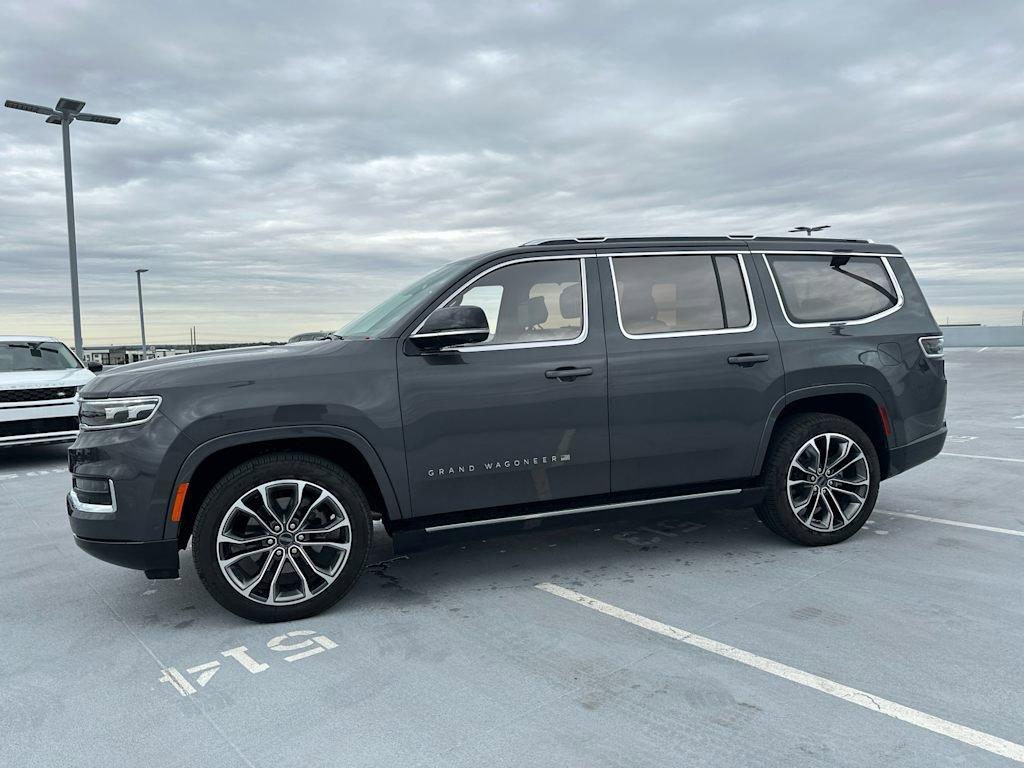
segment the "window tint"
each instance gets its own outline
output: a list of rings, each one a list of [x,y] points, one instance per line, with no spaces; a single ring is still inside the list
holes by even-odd
[[[794,322],[825,322],[863,319],[894,307],[897,303],[896,291],[880,257],[852,256],[845,265],[831,266],[832,257],[811,255],[784,255],[768,257],[787,313]]]
[[[688,255],[671,256],[615,257],[613,261],[621,322],[625,331],[634,335],[725,329],[744,327],[750,323],[750,313],[745,286],[737,258],[733,256]]]
[[[583,303],[580,260],[576,259],[525,262],[502,267],[482,277],[449,302],[447,306],[479,306],[487,315],[490,334],[487,340],[473,346],[572,340],[581,335],[583,324]]]

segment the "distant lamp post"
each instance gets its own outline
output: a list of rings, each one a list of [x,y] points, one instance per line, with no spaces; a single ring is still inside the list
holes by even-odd
[[[805,232],[808,237],[809,237],[815,232],[830,228],[830,225],[821,225],[813,227],[803,226],[799,226],[789,230],[790,233],[801,232]]]
[[[139,307],[140,323],[142,347],[142,355],[143,359],[147,359],[147,348],[145,330],[143,302],[141,279],[141,274],[150,271],[147,269],[136,269]]]
[[[55,109],[33,104],[10,100],[6,100],[4,105],[9,108],[35,113],[47,116],[46,123],[62,126],[64,171],[69,249],[75,350],[79,358],[83,357],[83,348],[79,296],[76,239],[74,213],[69,130],[70,123],[76,120],[116,125],[120,122],[120,118],[81,112],[86,102],[62,98],[57,103]]]

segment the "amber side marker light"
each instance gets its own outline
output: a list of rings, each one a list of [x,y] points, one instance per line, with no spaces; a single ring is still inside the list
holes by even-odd
[[[178,486],[172,507],[170,518],[171,522],[180,522],[185,499],[189,484],[185,481]]]

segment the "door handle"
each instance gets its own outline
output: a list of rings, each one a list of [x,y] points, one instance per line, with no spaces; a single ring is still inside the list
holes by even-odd
[[[761,354],[741,354],[728,357],[728,363],[744,367],[749,367],[758,363],[766,362],[771,359],[769,355]]]
[[[572,381],[579,377],[593,375],[593,369],[589,367],[564,367],[552,370],[545,371],[545,377],[549,379],[557,379],[563,381]]]

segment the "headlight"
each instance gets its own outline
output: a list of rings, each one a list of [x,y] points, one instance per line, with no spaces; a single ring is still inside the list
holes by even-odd
[[[79,403],[79,419],[81,427],[87,429],[101,429],[121,427],[140,424],[149,420],[156,412],[161,402],[160,396],[100,399],[81,399]]]

